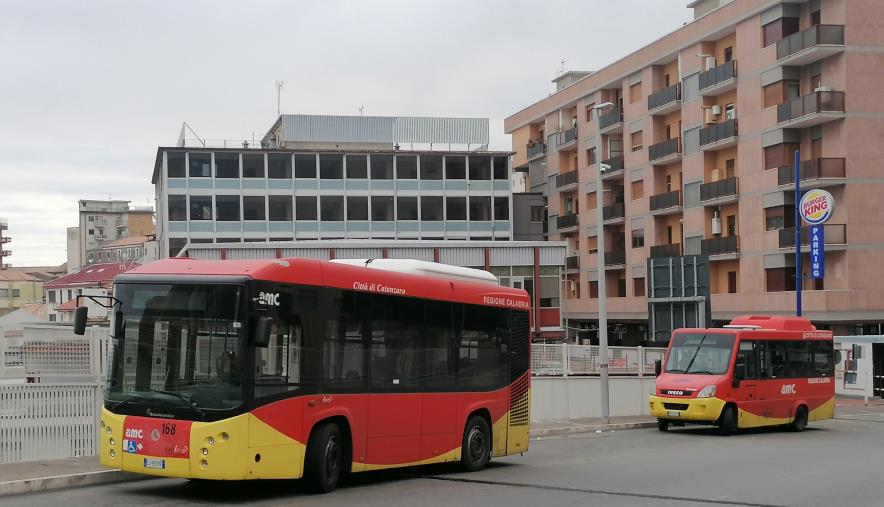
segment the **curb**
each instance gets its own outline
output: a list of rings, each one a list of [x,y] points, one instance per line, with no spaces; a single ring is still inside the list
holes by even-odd
[[[36,478],[0,482],[0,497],[53,490],[64,488],[140,480],[152,478],[147,476],[123,472],[119,470],[99,470],[101,471],[86,472]]]
[[[573,426],[532,430],[529,435],[530,438],[565,435],[583,433],[593,433],[597,431],[611,431],[635,429],[650,428],[656,427],[656,421],[641,421],[643,422],[619,423],[610,424],[606,426],[598,424],[591,425]]]

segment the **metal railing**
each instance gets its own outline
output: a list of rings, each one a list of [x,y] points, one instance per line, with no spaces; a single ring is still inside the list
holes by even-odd
[[[557,230],[561,230],[576,227],[579,225],[578,214],[574,213],[572,214],[562,215],[557,218],[556,223]]]
[[[818,158],[801,162],[799,173],[801,181],[825,178],[846,178],[846,159],[842,158]],[[780,166],[778,169],[778,185],[794,184],[794,167],[790,165],[788,166]]]
[[[847,244],[847,224],[825,224],[823,227],[823,243],[826,245],[842,245]],[[795,227],[788,227],[778,230],[778,240],[779,248],[794,248],[795,244]],[[810,241],[810,227],[804,226],[801,230],[801,245],[809,245]]]
[[[680,84],[677,84],[666,87],[648,96],[648,111],[652,110],[680,100],[681,98],[681,91]]]
[[[723,180],[702,184],[700,187],[700,201],[710,200],[722,197],[734,195],[738,193],[738,177],[732,177]]]
[[[662,158],[681,152],[680,138],[672,138],[659,143],[651,145],[649,148],[649,161],[653,161]]]
[[[256,139],[209,139],[187,138],[179,139],[178,147],[211,148],[244,149],[262,149],[261,141]]]
[[[571,128],[563,131],[559,133],[558,139],[557,146],[561,146],[577,140],[577,130],[576,126]]]
[[[736,137],[738,133],[737,122],[736,118],[724,122],[709,126],[701,129],[699,133],[701,146],[711,144],[723,140]]]
[[[594,345],[560,344],[532,344],[531,357],[531,368],[533,376],[591,376],[600,374],[599,347]],[[665,355],[666,348],[608,346],[608,372],[613,375],[642,377],[654,375],[654,363],[658,360],[662,361]]]
[[[566,173],[560,173],[556,175],[556,189],[561,188],[578,183],[578,173],[575,169],[574,171],[564,172]]]
[[[650,257],[654,258],[669,257],[676,257],[681,255],[681,244],[665,244],[663,245],[659,245],[651,246],[650,251]]]
[[[623,118],[622,110],[618,108],[614,108],[609,112],[598,117],[599,129],[602,130],[604,129],[622,122]]]
[[[681,204],[681,192],[678,190],[650,196],[650,209],[653,211],[680,206]]]
[[[565,266],[567,270],[571,271],[580,269],[580,259],[579,255],[567,256]]]
[[[527,153],[527,158],[530,160],[534,158],[542,155],[547,152],[547,145],[544,143],[538,143],[540,144],[526,145]]]
[[[609,220],[621,218],[625,217],[625,208],[624,203],[616,203],[603,207],[603,220]]]
[[[625,264],[625,259],[626,257],[625,250],[615,250],[613,251],[605,252],[605,260],[604,265],[609,266],[620,265]]]
[[[735,253],[739,252],[738,236],[732,235],[733,236],[719,237],[701,240],[701,255],[717,255]]]
[[[736,77],[736,61],[732,60],[716,67],[700,73],[699,76],[699,90],[703,90]]]
[[[780,123],[795,119],[805,115],[823,112],[845,112],[845,93],[841,91],[818,91],[777,105],[777,122]]]
[[[844,45],[844,25],[815,25],[803,31],[791,35],[777,42],[777,59],[781,59],[804,50],[813,46],[822,44],[833,45]]]
[[[602,160],[602,163],[608,165],[610,168],[602,175],[605,176],[615,173],[624,169],[624,157],[621,155]]]

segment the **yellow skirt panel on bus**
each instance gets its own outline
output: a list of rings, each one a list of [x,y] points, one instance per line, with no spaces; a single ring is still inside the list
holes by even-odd
[[[713,422],[718,420],[726,403],[724,400],[715,397],[707,398],[697,398],[665,397],[649,395],[649,411],[651,415],[658,418],[676,421],[680,420],[689,421],[696,421]],[[670,410],[665,407],[664,403],[687,405],[687,409],[683,410]]]
[[[818,407],[810,411],[808,420],[811,421],[825,420],[834,418],[835,404],[835,400],[833,396],[831,398]]]

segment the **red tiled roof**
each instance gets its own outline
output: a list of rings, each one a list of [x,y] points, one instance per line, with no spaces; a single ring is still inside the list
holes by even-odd
[[[15,268],[9,268],[0,270],[0,281],[16,282],[23,281],[33,281],[35,280],[34,276]]]
[[[76,302],[76,298],[74,298],[56,307],[56,311],[71,311],[75,310],[77,306]]]
[[[74,287],[84,287],[109,286],[115,276],[125,272],[138,266],[138,263],[132,261],[120,263],[100,263],[91,265],[76,273],[63,276],[44,285],[45,289],[52,289]]]

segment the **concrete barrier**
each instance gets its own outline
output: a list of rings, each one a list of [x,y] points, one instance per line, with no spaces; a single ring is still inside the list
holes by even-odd
[[[532,408],[531,417],[533,421],[552,421],[601,417],[600,396],[600,379],[596,377],[533,377],[532,382]],[[610,377],[610,417],[649,415],[647,399],[655,383],[655,377]]]

